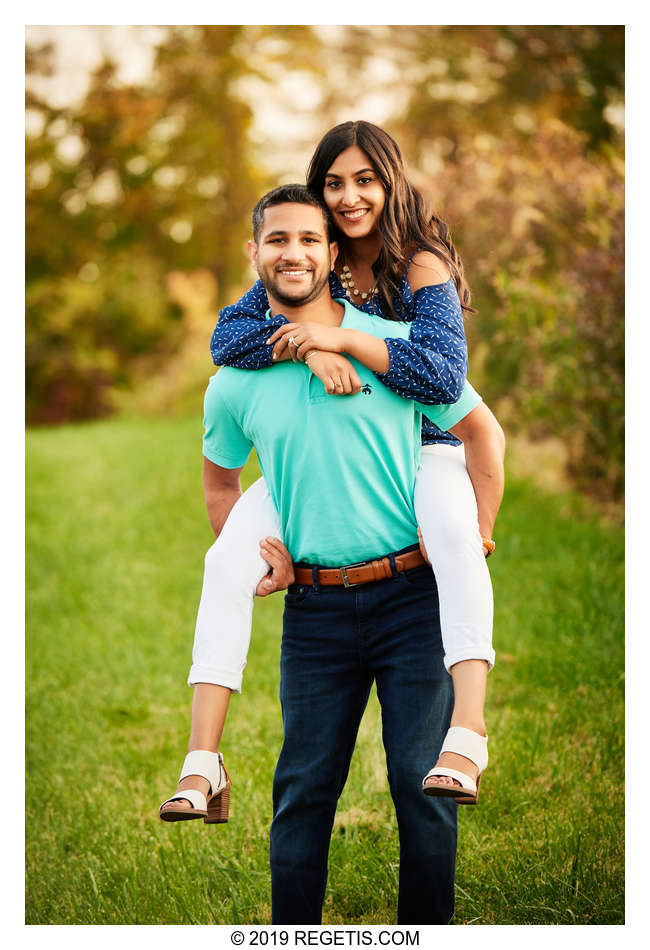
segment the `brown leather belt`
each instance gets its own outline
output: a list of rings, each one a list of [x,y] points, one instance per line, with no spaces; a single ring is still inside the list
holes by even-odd
[[[389,555],[382,558],[336,568],[318,568],[317,573],[318,584],[324,586],[337,586],[352,587],[393,577]],[[393,555],[398,574],[426,563],[419,549]],[[295,584],[313,586],[314,582],[312,568],[294,567]]]

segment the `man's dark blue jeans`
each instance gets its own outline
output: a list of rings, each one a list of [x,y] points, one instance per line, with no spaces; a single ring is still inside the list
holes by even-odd
[[[270,848],[272,887],[272,919],[274,923],[320,923],[327,876],[327,858],[336,805],[346,780],[359,725],[374,679],[382,712],[382,727],[390,789],[396,810],[400,840],[399,895],[397,921],[402,924],[449,924],[454,910],[454,877],[457,834],[455,800],[424,796],[420,782],[436,760],[449,724],[453,699],[451,678],[444,668],[437,593],[431,568],[423,566],[385,580],[356,587],[290,587],[285,602],[280,685],[284,739],[275,773]]]

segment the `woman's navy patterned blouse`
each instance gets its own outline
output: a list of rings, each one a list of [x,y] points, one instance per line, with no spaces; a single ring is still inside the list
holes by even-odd
[[[453,279],[440,284],[423,287],[413,294],[405,274],[400,283],[400,297],[407,320],[413,323],[408,340],[388,337],[389,367],[387,373],[375,373],[378,379],[398,395],[428,404],[449,404],[458,400],[462,391],[467,371],[467,351],[461,306]],[[273,332],[289,321],[282,314],[265,320],[269,305],[264,285],[259,281],[236,303],[222,309],[211,340],[211,352],[215,364],[252,370],[272,366],[272,346],[265,342]],[[441,430],[423,416],[422,421],[422,443],[427,444],[442,442],[460,444],[454,436]],[[332,297],[349,299],[336,272],[331,271],[329,281]],[[383,316],[378,298],[374,297],[353,305],[367,313]]]

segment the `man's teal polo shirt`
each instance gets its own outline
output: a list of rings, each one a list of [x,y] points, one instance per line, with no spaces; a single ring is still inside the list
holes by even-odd
[[[413,491],[420,450],[421,412],[443,430],[451,428],[482,400],[467,382],[459,401],[451,405],[427,406],[399,397],[383,385],[365,365],[351,359],[364,387],[360,393],[346,396],[328,395],[321,381],[303,363],[283,362],[269,368],[252,371],[223,367],[210,379],[205,398],[203,455],[225,469],[243,467],[254,445],[271,496],[280,515],[286,545],[294,560],[336,566],[372,559],[417,543],[417,527],[413,507]],[[343,301],[345,309],[341,327],[360,330],[379,338],[408,336],[410,325],[367,315]]]

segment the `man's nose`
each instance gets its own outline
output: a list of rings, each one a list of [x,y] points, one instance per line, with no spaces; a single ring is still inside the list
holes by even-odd
[[[298,241],[290,241],[284,246],[282,256],[283,260],[290,262],[296,262],[301,260],[303,255],[301,246]]]

